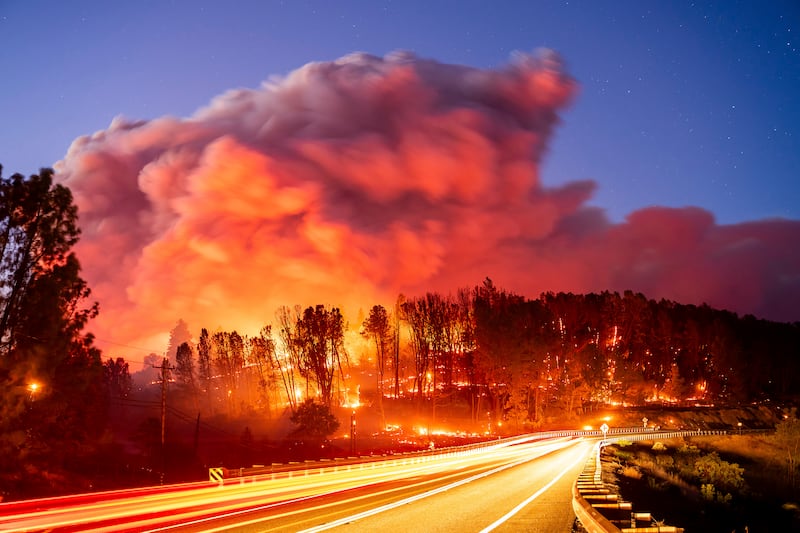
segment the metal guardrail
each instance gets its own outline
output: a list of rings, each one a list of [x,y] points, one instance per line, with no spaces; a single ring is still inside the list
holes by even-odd
[[[499,445],[509,445],[560,436],[572,436],[566,432],[547,432],[547,434],[528,434],[514,437],[500,438],[464,445],[405,452],[352,456],[329,459],[298,461],[283,463],[275,463],[244,468],[231,468],[217,467],[209,470],[210,480],[223,483],[227,480],[238,479],[243,483],[247,477],[252,479],[268,477],[303,475],[343,470],[374,468],[376,463],[385,462],[422,463],[441,457],[450,457],[472,453],[478,450]],[[222,471],[223,480],[219,479],[218,471]]]
[[[581,488],[594,488],[603,487],[601,476],[600,451],[601,444],[599,441],[593,449],[591,456],[573,486],[573,510],[576,516],[588,533],[618,533],[619,529],[604,516],[582,496]]]
[[[512,437],[493,439],[465,445],[428,449],[416,451],[342,457],[331,459],[298,461],[240,468],[231,468],[217,467],[213,481],[218,481],[220,468],[224,479],[284,473],[300,470],[340,467],[351,465],[376,462],[400,458],[423,457],[430,458],[476,450],[500,444],[508,445],[518,441],[523,442],[550,438],[569,437],[602,438],[604,434],[599,430],[556,430],[526,434]],[[607,435],[621,436],[626,434],[625,440],[634,440],[635,435],[645,433],[635,440],[646,440],[657,435],[661,438],[672,438],[664,435],[682,436],[686,435],[711,434],[711,432],[685,431],[677,431],[671,432],[657,431],[652,428],[646,430],[640,427],[620,427],[608,429]],[[612,442],[614,438],[606,438],[606,442]],[[723,434],[726,432],[713,432],[713,434]]]
[[[284,463],[273,463],[269,465],[256,465],[252,467],[231,469],[223,468],[225,478],[231,478],[290,472],[300,470],[331,469],[356,465],[369,465],[373,463],[390,460],[407,460],[411,459],[428,460],[437,457],[445,457],[474,451],[492,446],[513,444],[517,442],[522,442],[550,438],[549,433],[561,433],[559,432],[549,432],[547,437],[537,433],[505,438],[499,438],[463,445],[404,452],[362,455],[349,456],[330,459],[295,461]]]

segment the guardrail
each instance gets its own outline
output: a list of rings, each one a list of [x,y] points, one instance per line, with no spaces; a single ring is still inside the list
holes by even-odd
[[[602,444],[598,442],[593,449],[592,454],[578,478],[573,486],[573,509],[576,516],[588,533],[616,533],[620,530],[604,516],[591,504],[583,496],[581,490],[606,490],[601,479],[600,449]]]
[[[234,468],[216,467],[209,470],[209,480],[221,483],[224,479],[239,478],[287,473],[300,470],[328,468],[383,461],[390,459],[420,457],[431,458],[450,454],[468,452],[489,447],[550,438],[571,437],[601,438],[604,434],[599,430],[555,430],[526,434],[518,436],[492,439],[472,444],[405,452],[350,456],[331,459],[298,461],[257,465],[250,467]],[[693,431],[685,431],[671,432],[657,431],[652,428],[646,429],[639,427],[620,427],[608,429],[607,435],[627,435],[626,440],[634,440],[634,436],[646,432],[642,437],[635,440],[645,440],[657,435],[663,438],[671,438],[662,435],[674,434],[679,435],[691,434],[696,435],[701,432]],[[608,437],[605,442],[612,442]]]
[[[459,453],[481,449],[492,446],[512,444],[516,442],[525,442],[550,438],[569,437],[586,437],[593,438],[603,436],[599,430],[554,430],[526,434],[512,437],[496,438],[466,445],[462,445],[415,451],[351,456],[320,460],[295,461],[284,463],[273,463],[269,465],[255,465],[251,467],[234,468],[216,467],[209,469],[209,479],[216,482],[225,479],[289,472],[297,470],[312,469],[327,467],[334,465],[343,466],[381,461],[393,458],[426,457],[446,456],[448,454]],[[641,427],[611,428],[607,433],[616,435],[631,434],[643,431]]]
[[[549,438],[573,436],[566,432],[548,432],[544,434],[538,433],[490,440],[464,445],[405,452],[339,457],[331,459],[296,461],[266,465],[256,465],[245,468],[233,468],[215,467],[209,469],[209,481],[221,483],[238,478],[243,482],[247,478],[251,479],[280,476],[291,477],[300,471],[302,475],[332,471],[372,468],[379,462],[392,461],[405,464],[419,463],[433,460],[440,457],[450,457],[472,453],[489,447],[506,446]]]

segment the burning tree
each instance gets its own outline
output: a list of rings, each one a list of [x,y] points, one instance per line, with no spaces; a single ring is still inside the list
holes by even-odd
[[[279,335],[284,351],[283,355],[273,352],[275,367],[280,374],[291,412],[296,413],[299,387],[298,378],[301,367],[301,355],[300,344],[296,334],[296,325],[300,318],[300,309],[299,305],[292,310],[285,306],[281,306],[276,313],[279,329]],[[306,379],[306,397],[308,390],[308,383]]]
[[[347,359],[343,341],[344,337],[344,320],[339,308],[326,309],[322,304],[315,307],[307,307],[296,325],[296,337],[299,343],[302,356],[300,371],[316,385],[317,393],[322,404],[330,409],[333,399],[333,385],[334,377],[338,374],[343,382],[344,372],[342,366],[342,359]]]
[[[244,361],[244,339],[234,330],[233,332],[218,332],[211,337],[212,343],[213,362],[220,375],[225,388],[224,393],[229,413],[234,413],[238,410],[237,401],[239,397],[239,382]]]
[[[305,380],[306,390],[305,399],[310,398],[310,388],[313,383],[320,402],[328,408],[332,405],[334,394],[334,379],[337,375],[343,383],[345,375],[342,361],[349,364],[344,346],[344,320],[339,308],[328,309],[323,305],[306,308],[301,315],[297,306],[293,314],[286,306],[278,309],[279,333],[286,355],[285,361],[276,360],[276,368],[280,371],[283,383],[293,412],[297,412],[297,397],[296,372]]]
[[[363,325],[363,334],[372,339],[375,344],[376,352],[376,367],[378,404],[381,421],[381,428],[386,426],[383,402],[384,391],[383,389],[384,375],[387,355],[393,336],[392,328],[389,322],[389,317],[385,308],[379,305],[374,305],[370,311],[369,315]]]
[[[250,358],[256,369],[258,384],[258,388],[261,399],[266,406],[269,415],[271,416],[271,410],[270,391],[275,381],[275,375],[280,372],[276,363],[276,353],[275,342],[272,336],[272,332],[271,325],[265,325],[260,331],[258,336],[250,339]]]

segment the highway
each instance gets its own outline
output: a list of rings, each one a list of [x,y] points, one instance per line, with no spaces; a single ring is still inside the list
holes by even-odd
[[[570,532],[572,527],[571,487],[583,467],[595,440],[569,437],[533,440],[529,437],[501,441],[485,447],[431,454],[393,456],[364,462],[315,464],[314,468],[229,479],[222,484],[208,482],[0,504],[0,531],[118,532],[123,531],[171,532],[358,531],[515,531]]]

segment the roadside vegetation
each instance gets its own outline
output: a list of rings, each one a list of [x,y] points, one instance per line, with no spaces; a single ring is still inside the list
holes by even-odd
[[[605,470],[611,482],[616,485],[623,499],[633,502],[637,511],[650,511],[655,518],[691,531],[747,531],[794,531],[800,529],[800,511],[795,456],[800,437],[800,425],[796,418],[788,418],[778,424],[775,432],[682,439],[633,443],[622,441],[604,449]]]

